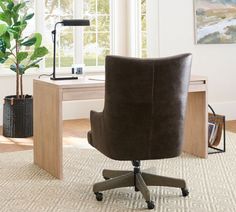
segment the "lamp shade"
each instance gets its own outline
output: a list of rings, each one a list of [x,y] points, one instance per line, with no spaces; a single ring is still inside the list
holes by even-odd
[[[63,20],[61,23],[65,26],[88,26],[90,25],[90,21],[89,20],[81,19],[70,19],[68,20]]]

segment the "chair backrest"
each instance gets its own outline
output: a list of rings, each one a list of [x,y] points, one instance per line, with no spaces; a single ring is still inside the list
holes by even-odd
[[[107,56],[105,68],[106,79],[105,88],[105,104],[103,114],[103,119],[106,137],[105,141],[111,158],[121,160],[141,160],[166,158],[178,156],[181,152],[183,140],[183,134],[185,114],[190,76],[192,54],[183,54],[181,55],[156,59],[143,59],[114,56]]]

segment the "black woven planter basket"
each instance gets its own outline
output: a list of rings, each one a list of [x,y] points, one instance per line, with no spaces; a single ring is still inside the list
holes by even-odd
[[[26,95],[25,98],[21,99],[16,99],[16,96],[7,96],[4,98],[3,117],[3,136],[7,137],[22,138],[29,137],[33,136],[33,100],[32,96]]]

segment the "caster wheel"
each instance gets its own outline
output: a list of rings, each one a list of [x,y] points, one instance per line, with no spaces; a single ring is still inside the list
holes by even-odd
[[[189,192],[187,188],[181,188],[182,192],[182,195],[185,197],[189,195]]]
[[[148,210],[149,209],[154,209],[155,205],[153,201],[147,201]]]
[[[106,180],[109,180],[111,178],[106,177],[102,177]]]
[[[102,201],[103,199],[103,194],[99,192],[97,192],[95,193],[96,197],[97,202],[98,201]]]

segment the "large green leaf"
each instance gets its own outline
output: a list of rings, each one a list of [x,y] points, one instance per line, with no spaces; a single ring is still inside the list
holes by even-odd
[[[20,41],[18,42],[22,43],[25,39],[29,38],[29,36],[27,36],[18,40]]]
[[[12,27],[8,29],[8,32],[13,33],[13,34],[18,32],[20,30],[16,27]]]
[[[5,63],[5,61],[9,58],[3,57],[1,59],[0,57],[0,62],[1,64]]]
[[[19,52],[17,55],[17,59],[18,63],[20,63],[28,57],[28,52]]]
[[[19,66],[19,74],[22,75],[25,73],[25,66],[21,64]]]
[[[4,34],[7,30],[7,26],[4,24],[0,24],[0,36]]]
[[[24,2],[18,4],[13,8],[14,12],[18,13],[20,9],[25,7],[26,3]]]
[[[0,15],[0,20],[7,23],[8,18],[7,17],[4,12],[1,12]]]
[[[25,16],[24,20],[29,20],[33,18],[34,17],[34,13],[32,13],[30,14]]]
[[[11,53],[9,52],[5,52],[5,53],[0,51],[0,63],[4,63],[8,58],[10,54],[11,56]]]
[[[40,33],[36,33],[35,32],[34,37],[36,37],[35,49],[36,48],[37,48],[41,46],[42,40],[42,35]]]
[[[6,52],[6,44],[4,40],[2,39],[4,38],[0,38],[0,51],[4,53]]]
[[[3,11],[5,12],[0,13],[0,20],[2,20],[2,21],[7,23],[8,25],[12,25],[11,15],[12,15],[10,11],[8,10]]]
[[[19,67],[19,74],[22,75],[25,73],[25,66],[21,64],[20,63],[18,69]],[[11,70],[15,72],[16,72],[17,68],[16,64],[12,64],[10,67]]]
[[[42,59],[43,61],[43,58],[39,58],[41,59],[36,60],[27,66],[26,65],[25,71],[30,68],[35,67],[35,68],[39,68],[38,62],[39,63]]]
[[[1,58],[5,57],[5,53],[1,51],[0,52],[0,58]]]
[[[30,38],[29,40],[25,41],[22,43],[20,44],[23,46],[31,46],[35,44],[37,40],[36,37],[32,37],[34,38]]]
[[[20,26],[22,32],[27,26],[27,23],[25,22],[23,22]]]
[[[25,21],[18,21],[13,25],[13,29],[18,29],[18,31],[22,31],[26,28],[27,24],[27,22]]]
[[[19,3],[17,4],[13,7],[12,12],[13,12],[12,15],[14,22],[14,23],[18,22],[19,16],[19,10],[25,6],[25,3]]]
[[[2,52],[0,49],[0,57],[7,57],[12,53],[8,52]]]
[[[9,2],[9,4],[7,6],[8,9],[11,10],[12,10],[14,6],[14,2]]]
[[[19,13],[14,12],[12,15],[12,16],[15,24],[17,22],[19,17]]]
[[[10,39],[11,42],[14,38],[13,34],[9,33]],[[11,44],[10,47],[8,48],[11,48]],[[6,33],[8,33],[7,31]],[[15,42],[14,41],[14,43],[15,43]]]
[[[12,64],[11,66],[10,64],[10,68],[12,71],[16,71],[16,64]]]
[[[44,57],[47,53],[48,55],[48,49],[45,47],[40,47],[35,49],[33,55],[29,58],[32,60],[36,60],[38,58]]]
[[[26,26],[26,24],[22,24],[19,22],[17,22],[17,23],[13,25],[14,26],[7,30],[13,34],[15,39],[19,40],[21,36],[22,32]]]
[[[3,35],[2,36],[2,37],[6,45],[6,48],[10,49],[11,47],[11,35],[7,32]]]
[[[3,9],[1,10],[6,10],[7,8],[0,0],[0,7]]]
[[[29,69],[30,68],[37,68],[41,67],[37,64],[31,64],[28,66],[27,67],[25,70],[25,71]]]

